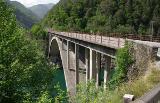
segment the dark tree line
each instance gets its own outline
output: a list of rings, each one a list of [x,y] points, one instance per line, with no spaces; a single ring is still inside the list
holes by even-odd
[[[139,34],[151,34],[152,28],[154,29],[154,35],[160,35],[160,1],[158,0],[61,0],[50,12],[46,18],[44,20],[43,24],[44,24],[57,30],[73,31],[92,32],[98,32],[102,33],[113,32],[130,33]]]

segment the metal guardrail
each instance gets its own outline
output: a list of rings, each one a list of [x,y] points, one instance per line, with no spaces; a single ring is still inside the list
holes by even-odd
[[[129,39],[138,40],[145,41],[156,42],[160,42],[160,36],[156,36],[146,35],[136,35],[130,34],[126,34],[126,37],[125,38]]]
[[[157,85],[157,86],[150,91],[140,98],[130,103],[160,103],[160,84]]]

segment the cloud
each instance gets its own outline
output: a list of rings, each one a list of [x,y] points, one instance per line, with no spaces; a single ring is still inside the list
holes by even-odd
[[[33,6],[34,5],[41,4],[54,3],[56,4],[59,0],[11,0],[13,1],[17,1],[21,3],[27,7]]]

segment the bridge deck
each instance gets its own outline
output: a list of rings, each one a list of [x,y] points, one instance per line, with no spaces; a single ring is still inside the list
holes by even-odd
[[[113,48],[115,49],[124,47],[125,41],[126,39],[135,40],[143,41],[144,43],[144,41],[148,43],[146,44],[152,45],[158,43],[159,45],[160,40],[160,36],[143,35],[125,34],[123,35],[116,34],[112,34],[114,33],[109,34],[109,37],[105,36],[93,35],[86,34],[74,33],[66,32],[62,32],[52,31],[50,28],[49,32],[55,34],[71,38],[80,40],[91,43],[100,45]]]
[[[112,37],[100,36],[96,35],[82,34],[75,33],[63,32],[58,32],[49,30],[51,31],[48,32],[55,34],[71,38],[80,40],[91,43],[100,45],[108,47],[115,48],[115,49],[124,47],[125,41],[126,40],[122,38]]]

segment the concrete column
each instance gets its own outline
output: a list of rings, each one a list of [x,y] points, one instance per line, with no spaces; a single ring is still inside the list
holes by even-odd
[[[64,40],[62,38],[62,50],[66,50],[64,48]]]
[[[96,75],[96,87],[100,86],[99,85],[99,77],[100,79],[99,74],[101,67],[101,54],[97,52],[96,63],[96,72],[97,70]]]
[[[79,45],[75,44],[75,62],[76,60],[75,65],[75,76],[76,78],[75,77],[76,81],[75,79],[77,85],[78,83],[79,85]]]
[[[70,47],[70,43],[71,42],[67,41],[67,69],[69,70],[70,69],[69,65],[70,63],[69,64],[69,60],[70,54],[69,56]]]
[[[90,80],[96,80],[96,52],[91,49],[90,50]]]
[[[109,80],[109,75],[111,63],[111,57],[107,56],[105,56],[105,61],[104,74],[104,89],[106,89],[106,85],[108,80]]]
[[[86,84],[89,79],[90,77],[89,73],[90,75],[89,64],[89,49],[87,48],[85,48],[85,61],[86,73]]]

